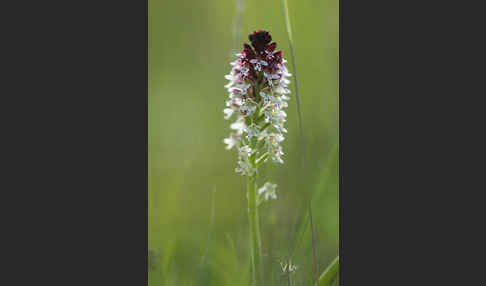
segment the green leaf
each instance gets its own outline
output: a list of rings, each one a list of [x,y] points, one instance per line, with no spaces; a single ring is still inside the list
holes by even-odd
[[[339,269],[339,257],[338,255],[324,271],[320,276],[319,279],[319,286],[331,286],[332,284],[335,280],[338,275]]]

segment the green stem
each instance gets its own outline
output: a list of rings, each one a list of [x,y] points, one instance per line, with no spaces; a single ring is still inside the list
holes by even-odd
[[[247,186],[248,190],[248,205],[249,223],[250,243],[251,257],[252,267],[253,285],[257,286],[261,285],[262,278],[261,273],[262,268],[261,267],[261,243],[259,223],[257,203],[256,184],[256,176],[248,176]]]
[[[319,279],[319,286],[326,286],[331,285],[331,282],[338,277],[339,267],[339,257],[338,255],[324,271],[320,276]]]

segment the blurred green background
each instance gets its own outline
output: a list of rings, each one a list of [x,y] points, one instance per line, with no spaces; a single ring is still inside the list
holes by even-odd
[[[229,133],[229,121],[223,120],[223,108],[228,95],[224,87],[227,82],[223,76],[229,73],[233,53],[239,52],[249,33],[258,29],[268,30],[288,61],[287,68],[293,73],[280,0],[244,0],[241,22],[241,35],[235,42],[234,33],[236,0],[149,0],[149,107],[149,214],[149,285],[249,285],[248,223],[247,219],[246,178],[236,173],[236,150],[227,151],[222,141]],[[285,165],[277,165],[268,161],[259,178],[260,185],[268,180],[278,184],[278,199],[264,204],[260,211],[266,285],[287,285],[280,271],[280,264],[291,252],[292,262],[300,267],[292,277],[294,285],[308,285],[313,271],[310,232],[307,227],[305,183],[311,192],[320,271],[338,254],[339,237],[338,196],[338,116],[339,0],[289,0],[289,12],[293,33],[305,136],[308,158],[306,166],[302,167],[302,154],[298,126],[294,83],[292,77],[287,126],[288,133],[283,143]]]

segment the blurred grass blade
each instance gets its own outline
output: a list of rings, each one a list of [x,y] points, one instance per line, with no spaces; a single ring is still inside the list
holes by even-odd
[[[169,275],[170,269],[169,269],[171,262],[173,262],[175,256],[177,244],[177,238],[175,237],[171,237],[167,242],[164,247],[164,253],[162,253],[163,257],[162,258],[162,266],[160,270],[162,275],[162,277],[163,285],[168,285],[169,283]]]
[[[212,232],[213,234],[214,228],[215,206],[215,199],[216,191],[216,187],[214,187],[212,193],[211,207],[210,222],[208,236],[207,242],[207,246],[204,254],[201,259],[201,266],[203,266],[209,253],[211,242]]]
[[[312,191],[311,195],[311,201],[312,205],[321,198],[328,189],[328,185],[329,181],[331,175],[330,172],[334,164],[338,158],[339,153],[338,146],[338,142],[336,141],[333,146],[330,153],[327,158],[323,165],[322,170],[318,173],[320,178],[316,186]],[[308,229],[309,225],[309,213],[307,212],[304,216],[300,223],[298,223],[298,228],[294,244],[289,252],[289,257],[293,258],[296,250],[302,246],[303,239]]]
[[[214,187],[212,193],[212,200],[211,207],[210,222],[208,236],[207,246],[204,254],[201,259],[200,265],[199,276],[200,283],[204,283],[205,277],[205,269],[207,257],[209,253],[211,244],[212,233],[214,232],[214,227],[215,207],[215,203],[216,187]]]
[[[283,5],[283,11],[285,19],[286,27],[289,39],[289,41],[293,42],[292,41],[292,35],[290,23],[288,11],[288,7],[287,0],[281,0],[281,4]]]
[[[306,165],[306,149],[304,133],[302,121],[302,114],[301,109],[299,92],[296,66],[294,52],[294,46],[291,28],[290,19],[288,11],[288,5],[287,0],[281,0],[281,6],[285,21],[289,44],[291,60],[293,70],[293,74],[297,107],[298,119],[298,123],[300,132],[302,153],[302,168],[304,169]],[[308,189],[307,182],[306,178],[304,178],[304,188],[307,192],[308,212],[309,221],[311,230],[312,248],[314,268],[314,278],[317,282],[318,276],[318,268],[319,270],[317,255],[316,236],[313,221],[312,211],[311,196],[310,190]]]
[[[338,275],[339,269],[339,257],[338,255],[324,271],[319,278],[319,286],[331,286],[333,282],[334,282]]]
[[[244,6],[244,1],[242,0],[236,0],[235,7],[234,23],[233,28],[233,54],[238,52],[238,48],[242,45],[240,43],[241,39],[242,27]]]

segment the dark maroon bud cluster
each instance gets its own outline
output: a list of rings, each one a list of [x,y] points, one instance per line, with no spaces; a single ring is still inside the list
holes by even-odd
[[[263,30],[258,30],[249,35],[249,37],[248,37],[251,42],[252,46],[254,47],[257,52],[259,52],[263,51],[266,46],[272,41],[272,38],[268,32]]]
[[[277,45],[275,42],[271,42],[272,38],[268,31],[258,30],[249,35],[248,37],[251,43],[251,46],[245,42],[240,61],[240,65],[243,67],[248,69],[248,72],[243,75],[243,79],[255,82],[262,82],[263,80],[262,76],[264,71],[268,74],[273,73],[281,69],[282,61],[282,51],[275,51]]]

